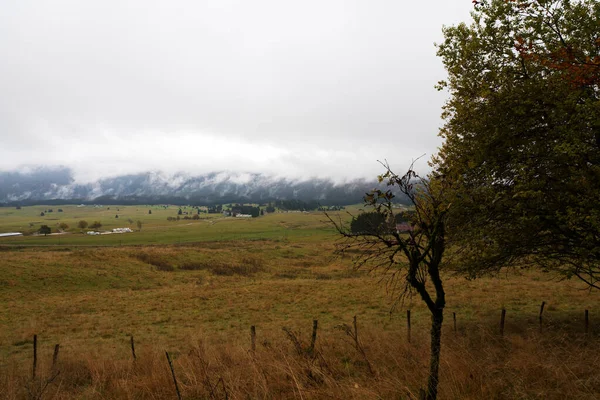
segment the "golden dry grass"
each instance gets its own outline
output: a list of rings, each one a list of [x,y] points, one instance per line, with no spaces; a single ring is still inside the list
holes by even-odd
[[[8,249],[0,251],[0,399],[29,399],[41,394],[43,399],[154,399],[177,398],[164,352],[171,353],[184,399],[234,398],[363,399],[398,399],[414,397],[427,378],[429,316],[417,297],[404,303],[390,314],[393,299],[376,277],[351,270],[348,260],[333,258],[331,241],[297,240],[260,240],[204,243],[184,246],[173,245],[102,248]],[[600,367],[598,327],[599,293],[587,291],[576,281],[557,282],[544,273],[528,272],[472,281],[446,276],[448,302],[443,336],[440,399],[600,399]],[[297,353],[281,328],[288,327],[308,343],[313,319],[320,320],[315,356]],[[359,335],[374,376],[348,336],[335,326],[351,323],[353,315],[358,315]],[[32,336],[39,335],[38,380],[31,381]],[[61,343],[57,377],[40,392],[51,372],[52,351],[55,343]],[[407,344],[405,309],[411,308],[413,321],[412,344]],[[541,300],[546,302],[544,333],[539,333],[537,317]],[[506,334],[500,338],[498,327],[500,309],[507,308]],[[258,343],[255,355],[250,352],[250,325],[257,326]],[[591,310],[591,333],[584,335],[583,309]],[[135,337],[138,360],[133,363],[128,342],[131,335]],[[453,332],[452,313],[457,313],[458,332]]]
[[[249,341],[234,341],[219,345],[208,345],[201,334],[179,345],[180,350],[170,353],[175,357],[174,367],[184,399],[226,398],[239,399],[251,398],[358,399],[395,399],[414,398],[425,377],[428,354],[426,336],[418,336],[409,346],[401,334],[364,327],[361,334],[366,354],[373,366],[374,374],[370,373],[363,358],[341,331],[319,336],[315,357],[296,353],[292,344],[276,332],[258,331],[259,343],[254,355],[250,350]],[[455,336],[446,330],[442,358],[440,399],[593,399],[600,395],[599,361],[597,356],[598,340],[578,338],[559,333],[510,335],[502,339],[488,329],[476,328],[467,333]],[[127,355],[127,345],[117,349],[99,348],[71,350],[61,353],[56,369],[61,372],[46,389],[42,397],[52,399],[113,399],[155,399],[176,398],[175,389],[164,353],[154,343],[138,347],[136,362]],[[5,399],[28,398],[29,391],[35,392],[52,373],[50,364],[51,352],[43,351],[39,371],[41,377],[32,382],[30,364],[12,362],[4,366],[0,392]]]

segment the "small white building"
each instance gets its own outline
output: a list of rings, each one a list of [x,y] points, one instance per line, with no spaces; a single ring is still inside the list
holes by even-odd
[[[6,233],[0,233],[0,237],[10,237],[19,236],[23,236],[23,234],[19,232],[10,232]]]
[[[125,228],[116,228],[112,229],[112,233],[129,233],[133,232],[133,230],[127,227],[123,227]]]

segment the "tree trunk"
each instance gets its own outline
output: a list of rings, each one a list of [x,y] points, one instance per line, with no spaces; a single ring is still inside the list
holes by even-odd
[[[430,367],[428,382],[426,400],[436,400],[437,396],[439,377],[440,352],[441,350],[441,332],[443,320],[443,308],[432,311],[431,342]]]

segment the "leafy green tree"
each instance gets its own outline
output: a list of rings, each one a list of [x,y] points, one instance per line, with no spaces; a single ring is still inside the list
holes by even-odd
[[[449,77],[438,86],[449,90],[450,96],[444,108],[445,124],[440,134],[445,140],[439,155],[432,160],[438,177],[452,187],[451,206],[448,228],[453,240],[462,247],[460,265],[472,277],[511,265],[536,265],[568,277],[577,276],[592,286],[600,288],[600,130],[600,2],[593,0],[546,0],[524,1],[485,0],[476,2],[472,23],[444,28],[445,41],[437,47]]]
[[[59,228],[63,231],[67,230],[69,227],[69,225],[64,222],[62,222],[59,224]]]
[[[99,221],[94,221],[90,226],[91,229],[98,229],[102,227],[102,223]]]
[[[421,178],[411,169],[403,176],[395,175],[386,164],[386,172],[378,178],[380,182],[385,182],[389,191],[373,190],[364,197],[364,207],[372,211],[360,215],[369,215],[365,219],[366,225],[356,230],[335,221],[326,214],[342,236],[346,239],[336,250],[341,253],[351,253],[355,261],[355,267],[370,270],[383,270],[389,273],[388,284],[394,288],[401,288],[400,297],[417,293],[426,305],[431,315],[430,346],[430,361],[426,395],[427,400],[436,400],[439,377],[442,326],[445,306],[445,293],[441,276],[443,255],[446,247],[446,224],[448,208],[445,198],[445,182]],[[388,221],[396,221],[395,195],[393,189],[410,201],[414,209],[412,214],[403,213],[403,218],[410,218],[411,230],[400,232],[395,229],[389,229]]]
[[[45,236],[51,233],[51,228],[47,225],[41,225],[40,230],[39,228],[39,233],[44,235]]]
[[[136,224],[137,224],[138,230],[141,231],[143,224],[141,220],[138,220]]]
[[[88,227],[88,222],[84,220],[81,220],[79,221],[77,226],[82,230],[83,230]]]
[[[364,212],[353,218],[350,225],[350,229],[353,234],[375,234],[389,230],[390,227],[388,223],[386,223],[385,216],[378,212],[372,211],[370,212]]]

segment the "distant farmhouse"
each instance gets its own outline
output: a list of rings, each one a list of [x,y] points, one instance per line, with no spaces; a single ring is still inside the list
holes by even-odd
[[[123,228],[116,228],[112,229],[112,233],[129,233],[133,232],[133,230],[127,227]]]
[[[405,211],[395,215],[396,225],[396,229],[397,233],[410,232],[414,231],[414,225],[411,221],[414,215],[414,211]]]
[[[87,235],[100,235],[111,234],[116,233],[114,234],[127,233],[131,233],[134,231],[130,228],[126,227],[124,228],[115,228],[110,231],[101,232],[95,231],[89,231],[88,230]]]
[[[396,231],[399,233],[406,232],[410,232],[414,230],[414,227],[410,224],[407,222],[401,222],[396,224]]]
[[[248,214],[235,214],[235,217],[238,218],[252,218],[252,215]]]

